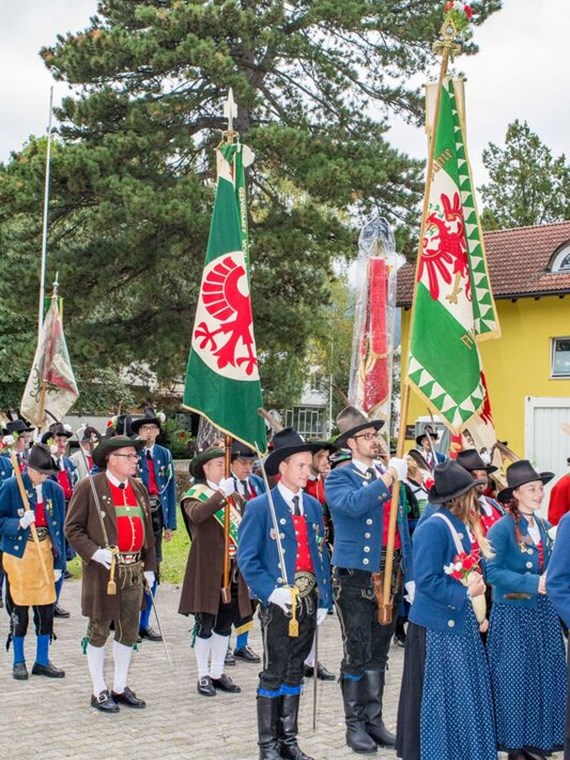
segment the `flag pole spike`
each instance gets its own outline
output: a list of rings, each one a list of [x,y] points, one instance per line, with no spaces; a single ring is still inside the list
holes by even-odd
[[[411,330],[413,319],[416,286],[422,251],[422,244],[428,210],[434,163],[436,138],[442,89],[448,67],[449,59],[461,51],[461,46],[456,42],[458,31],[452,19],[448,17],[444,20],[440,32],[440,39],[433,44],[433,52],[442,57],[437,85],[433,121],[426,173],[426,183],[416,264],[410,322],[410,327],[407,337],[407,351],[401,355],[408,361],[411,343]],[[396,481],[392,487],[391,509],[388,530],[385,566],[383,576],[383,603],[377,612],[380,624],[388,624],[392,621],[393,606],[392,583],[392,573],[400,487],[400,482]],[[399,426],[396,454],[397,458],[402,458],[404,454],[406,429],[410,394],[410,386],[406,378],[403,385],[401,396]]]
[[[238,107],[234,99],[233,90],[230,86],[226,101],[224,105],[224,115],[228,121],[228,127],[222,134],[224,142],[231,144],[239,138],[239,133],[233,130],[233,122],[236,117],[237,119],[238,111]]]

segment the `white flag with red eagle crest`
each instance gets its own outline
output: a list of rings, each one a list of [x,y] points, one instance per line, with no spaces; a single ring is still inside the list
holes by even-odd
[[[443,83],[435,129],[431,139],[435,142],[432,174],[427,183],[427,212],[424,220],[413,309],[408,370],[408,381],[453,432],[460,433],[484,408],[486,393],[478,344],[481,340],[500,336],[500,331],[487,269],[482,233],[476,208],[462,117],[462,83],[447,78]]]
[[[265,426],[258,412],[262,402],[250,291],[249,263],[247,253],[247,214],[245,202],[244,157],[251,153],[245,145],[237,144],[221,144],[217,151],[217,186],[209,237],[191,342],[183,401],[185,407],[200,414],[219,429],[251,447],[257,446],[265,452],[266,444]]]

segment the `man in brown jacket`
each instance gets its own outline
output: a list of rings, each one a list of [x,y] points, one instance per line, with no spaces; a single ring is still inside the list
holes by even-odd
[[[91,706],[104,712],[119,712],[119,704],[142,709],[145,705],[126,684],[133,645],[137,640],[140,610],[143,604],[143,582],[152,587],[156,568],[153,533],[147,491],[134,477],[138,459],[137,450],[144,445],[144,441],[134,441],[122,435],[101,440],[93,452],[93,461],[102,470],[92,478],[97,500],[87,477],[79,483],[70,502],[65,523],[65,534],[72,547],[83,558],[82,614],[89,618],[86,647],[89,669],[93,684]],[[104,647],[113,621],[114,627],[113,657],[114,661],[114,688],[110,695],[104,680]],[[108,586],[112,561],[116,564],[116,593],[109,593]]]
[[[237,547],[237,529],[241,517],[236,508],[231,506],[230,564],[231,601],[225,604],[221,597],[225,547],[223,521],[225,499],[234,494],[235,486],[233,478],[224,478],[224,451],[212,447],[197,455],[190,464],[190,473],[195,479],[195,483],[182,497],[182,508],[188,518],[192,541],[180,600],[179,611],[182,615],[194,614],[196,637],[194,649],[198,668],[198,693],[204,696],[216,696],[216,689],[237,694],[242,690],[224,673],[224,664],[232,625],[252,613],[248,589],[238,570],[235,558]]]

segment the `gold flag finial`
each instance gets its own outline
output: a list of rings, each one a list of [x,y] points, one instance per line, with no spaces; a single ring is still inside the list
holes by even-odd
[[[433,45],[433,53],[440,55],[446,53],[453,58],[453,56],[461,53],[461,45],[456,41],[458,34],[458,30],[452,18],[447,16],[444,21],[440,30],[440,38]]]
[[[239,133],[234,131],[233,124],[234,119],[237,118],[238,112],[238,107],[234,99],[233,90],[230,86],[228,93],[227,99],[224,105],[224,115],[228,121],[228,128],[223,133],[223,141],[230,144],[239,138]]]

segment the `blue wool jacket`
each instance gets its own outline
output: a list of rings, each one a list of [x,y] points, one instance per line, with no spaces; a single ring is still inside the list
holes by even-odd
[[[23,556],[30,533],[30,528],[22,529],[18,523],[24,511],[16,477],[12,477],[5,482],[0,490],[0,533],[2,537],[1,547],[3,552],[19,557]],[[47,479],[42,485],[42,492],[45,508],[47,526],[51,540],[54,556],[54,568],[65,570],[66,563],[63,526],[65,515],[65,505],[63,491],[59,484]],[[28,475],[25,471],[22,476],[31,509],[35,510],[36,504],[36,492]]]
[[[544,568],[540,570],[538,552],[528,533],[528,521],[521,516],[519,524],[523,538],[528,537],[523,550],[516,542],[514,519],[507,514],[492,526],[488,535],[495,557],[487,561],[487,578],[494,588],[494,602],[515,606],[536,608],[538,601],[538,584],[540,576],[548,566],[552,549],[552,541],[548,534],[550,525],[545,519],[534,517],[539,527],[544,554]],[[521,598],[508,598],[504,595],[514,594],[512,593],[525,595]]]
[[[549,565],[546,583],[548,595],[567,628],[570,627],[570,513],[566,513],[559,522]]]
[[[325,495],[334,525],[334,542],[332,564],[338,567],[379,572],[383,532],[383,508],[391,498],[391,493],[381,478],[370,480],[352,463],[333,470],[325,481]],[[400,500],[397,522],[398,532],[400,537],[404,568],[404,577],[406,581],[412,576],[412,549],[407,516]]]
[[[413,554],[415,589],[415,595],[409,616],[411,621],[426,628],[441,632],[445,631],[461,635],[464,631],[468,607],[471,603],[465,585],[444,572],[444,567],[452,562],[457,553],[455,543],[448,525],[441,518],[434,516],[439,512],[449,519],[458,533],[463,549],[468,554],[471,550],[471,541],[465,525],[447,509],[440,507],[436,513],[421,522],[414,533]]]
[[[13,469],[11,461],[8,457],[2,456],[0,454],[0,486],[9,478],[13,476]]]
[[[268,598],[275,588],[284,585],[267,494],[264,494],[249,501],[239,528],[239,537],[237,559],[239,568],[254,597],[258,598],[264,605],[268,605]],[[306,518],[309,548],[314,567],[319,593],[319,607],[330,608],[332,601],[332,596],[328,555],[325,550],[324,529],[321,505],[317,500],[303,493],[304,514]],[[297,539],[290,509],[276,486],[271,491],[284,554],[288,582],[293,584],[297,552]]]
[[[176,497],[176,488],[173,462],[170,450],[155,443],[153,450],[153,463],[157,487],[162,510],[164,528],[175,530],[177,526]],[[149,481],[149,471],[146,453],[147,449],[143,448],[139,453],[139,474],[144,484],[148,489]]]

